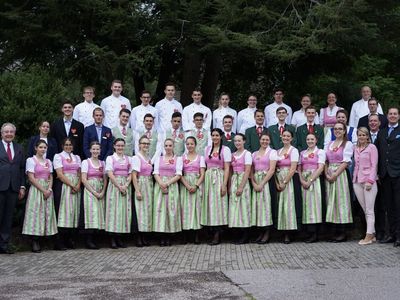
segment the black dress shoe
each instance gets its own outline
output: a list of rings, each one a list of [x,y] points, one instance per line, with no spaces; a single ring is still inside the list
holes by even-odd
[[[100,248],[92,241],[87,241],[86,244],[86,248],[92,250],[97,250]]]
[[[39,242],[40,241],[34,240],[32,242],[32,252],[35,253],[39,253],[41,252],[41,248]]]
[[[394,243],[393,246],[396,247],[400,247],[400,240],[397,239]]]
[[[261,238],[261,240],[256,243],[261,245],[264,244],[268,244],[269,243],[269,239],[263,240]]]
[[[390,236],[389,236],[384,239],[379,241],[379,243],[385,244],[386,243],[394,243],[395,241],[394,237]]]
[[[382,233],[377,233],[376,236],[376,240],[380,242],[380,241],[384,239],[384,234]]]
[[[57,239],[54,246],[54,250],[59,251],[63,251],[67,250],[67,249],[64,244],[63,244],[61,240]]]
[[[127,248],[127,245],[121,240],[122,239],[118,237],[116,240],[116,243],[119,248]]]
[[[346,242],[347,240],[348,239],[344,236],[345,237],[339,237],[333,240],[333,243],[337,243]]]
[[[318,241],[317,234],[312,234],[309,238],[305,240],[305,243],[314,243]]]
[[[8,248],[2,249],[4,248],[0,248],[0,254],[14,254],[14,251],[12,249]]]
[[[74,249],[75,247],[73,240],[70,238],[69,238],[65,240],[65,246],[69,249]]]
[[[115,238],[111,238],[111,248],[114,249],[118,249],[118,246]]]

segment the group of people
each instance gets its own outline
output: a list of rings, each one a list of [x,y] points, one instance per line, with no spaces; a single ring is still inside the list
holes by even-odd
[[[274,102],[262,110],[257,108],[257,99],[253,94],[248,97],[248,107],[238,113],[229,106],[229,94],[220,95],[218,108],[213,112],[201,103],[202,93],[197,89],[192,92],[193,103],[185,108],[174,98],[175,86],[171,83],[166,83],[164,99],[151,106],[151,94],[144,90],[140,97],[142,104],[132,109],[130,101],[121,95],[122,83],[115,79],[111,85],[112,95],[102,100],[100,107],[94,103],[94,88],[85,86],[83,93],[84,101],[75,107],[67,100],[62,105],[63,117],[51,124],[46,121],[41,122],[38,135],[30,139],[28,149],[29,158],[25,161],[21,146],[13,142],[16,131],[14,124],[6,123],[1,127],[2,145],[0,153],[0,253],[12,253],[8,246],[11,235],[12,214],[17,198],[25,198],[25,172],[30,184],[26,205],[22,233],[32,239],[32,252],[41,252],[40,237],[55,236],[55,249],[62,250],[74,247],[74,234],[78,228],[84,229],[87,248],[98,249],[95,236],[97,232],[103,230],[109,234],[111,248],[125,248],[124,234],[134,233],[138,247],[148,245],[149,234],[155,232],[161,246],[171,246],[171,234],[183,231],[186,238],[200,244],[199,231],[205,227],[210,235],[209,245],[218,245],[226,228],[232,228],[235,244],[249,243],[251,228],[256,228],[258,235],[254,242],[264,244],[269,242],[272,226],[282,233],[283,243],[290,243],[295,233],[301,229],[307,233],[306,243],[317,242],[321,224],[328,224],[332,243],[346,241],[348,227],[353,221],[353,191],[365,215],[367,226],[365,237],[359,241],[359,245],[368,245],[378,240],[400,246],[400,145],[399,108],[389,108],[387,118],[368,87],[362,87],[362,99],[354,103],[349,118],[347,111],[336,105],[336,94],[330,93],[327,98],[327,106],[318,113],[308,94],[301,98],[302,109],[292,114],[292,109],[283,102],[284,92],[278,88],[274,92]],[[386,214],[388,218],[390,233],[384,236]],[[378,177],[381,188],[378,197]]]

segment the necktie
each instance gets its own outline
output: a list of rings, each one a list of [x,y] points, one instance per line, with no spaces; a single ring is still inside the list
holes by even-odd
[[[371,135],[372,143],[374,143],[376,139],[377,134],[376,133],[372,133]]]
[[[392,132],[393,132],[394,128],[393,126],[390,126],[388,131],[388,135],[389,137]]]
[[[126,136],[126,128],[127,127],[123,126],[122,131],[122,135]]]
[[[308,132],[310,133],[314,133],[314,129],[313,125],[308,125]]]
[[[8,141],[7,146],[7,152],[8,158],[11,163],[12,160],[12,154],[10,144]]]
[[[229,140],[227,141],[231,140],[231,134],[230,133],[226,133],[226,140]]]
[[[97,134],[98,138],[98,142],[101,143],[101,134],[102,128],[100,126],[96,126]]]
[[[256,131],[259,137],[261,136],[262,132],[262,127],[257,127]]]
[[[149,138],[151,138],[151,134],[150,130],[147,130],[146,134],[147,138],[151,139]]]
[[[284,126],[280,126],[279,131],[280,131],[280,135],[282,135],[284,131]]]
[[[203,139],[203,135],[200,129],[199,131],[198,129],[197,133],[197,137],[201,139],[202,137]]]
[[[172,136],[174,140],[177,136],[177,132],[176,128],[173,132],[173,135]]]

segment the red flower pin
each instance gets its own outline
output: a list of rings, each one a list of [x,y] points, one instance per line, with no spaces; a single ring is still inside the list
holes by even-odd
[[[337,152],[339,148],[337,147],[336,147],[332,149],[334,150],[332,151]]]
[[[72,134],[75,134],[76,132],[76,128],[71,128],[70,130]]]
[[[174,164],[175,160],[174,162],[174,159],[169,159],[168,163],[169,161],[169,164]]]
[[[107,138],[110,138],[111,135],[110,132],[106,132],[105,135]]]
[[[236,157],[234,156],[232,156],[232,162],[236,162]]]
[[[177,136],[181,139],[185,138],[184,137],[183,133],[181,133]]]
[[[197,138],[202,139],[204,136],[201,132],[197,134]]]
[[[98,169],[100,173],[103,173],[103,167],[101,165]]]
[[[45,164],[45,168],[49,168],[49,163],[47,161]]]
[[[287,159],[289,155],[287,153],[285,154],[284,155],[284,159]]]
[[[310,159],[314,158],[315,154],[314,156],[314,153],[310,153],[308,156],[308,158],[312,158]]]
[[[185,159],[184,161],[184,165],[185,163],[186,165],[190,163],[190,160],[189,159]]]
[[[211,155],[214,157],[218,157],[218,153],[215,152]]]

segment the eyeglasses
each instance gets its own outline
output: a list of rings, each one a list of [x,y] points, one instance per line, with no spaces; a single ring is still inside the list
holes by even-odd
[[[145,145],[150,145],[150,143],[141,142],[140,144]]]
[[[334,130],[340,130],[341,131],[345,129],[341,128],[334,128]]]

